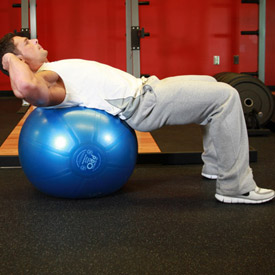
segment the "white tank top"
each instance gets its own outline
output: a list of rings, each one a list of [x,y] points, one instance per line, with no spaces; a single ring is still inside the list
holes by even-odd
[[[39,68],[38,72],[48,70],[56,72],[60,76],[64,83],[66,91],[66,95],[64,101],[60,104],[56,106],[51,106],[51,108],[63,107],[82,106],[90,108],[94,108],[104,110],[113,115],[118,115],[123,119],[129,118],[130,114],[126,117],[122,114],[128,106],[129,102],[131,103],[143,93],[142,86],[144,80],[135,77],[130,74],[123,71],[104,64],[93,61],[88,61],[80,59],[69,59],[49,63],[45,63]]]

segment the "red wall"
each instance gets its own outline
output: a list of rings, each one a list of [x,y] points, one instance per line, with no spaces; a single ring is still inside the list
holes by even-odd
[[[140,6],[140,25],[152,35],[141,40],[141,73],[146,74],[157,74],[160,78],[168,76],[182,74],[206,74],[211,75],[223,71],[233,71],[237,72],[257,70],[257,36],[240,36],[240,30],[256,30],[258,26],[258,6],[251,4],[241,4],[241,0],[198,0],[194,1],[186,0],[150,0],[150,6]],[[82,58],[96,60],[126,70],[125,21],[125,9],[124,0],[78,0],[37,0],[37,30],[39,42],[49,51],[49,59],[54,60],[66,58]],[[273,51],[275,44],[274,38],[275,26],[275,1],[267,0],[267,21],[266,70],[266,85],[275,85],[273,76],[275,56]],[[20,30],[20,9],[11,8],[14,0],[2,1],[0,8],[1,36],[15,29]],[[10,89],[8,77],[0,74],[0,90],[6,90]],[[218,66],[213,64],[213,55],[219,55],[222,63]],[[240,65],[233,65],[233,55],[240,55]]]

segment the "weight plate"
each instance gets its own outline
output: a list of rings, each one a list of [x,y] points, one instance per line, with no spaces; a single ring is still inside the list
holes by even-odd
[[[218,75],[218,81],[227,83],[236,89],[239,93],[241,99],[243,110],[245,115],[253,112],[257,113],[257,118],[260,126],[264,126],[271,118],[273,114],[274,110],[274,104],[272,94],[268,88],[266,87],[264,83],[257,79],[249,75],[244,74],[230,73],[222,73]]]
[[[222,82],[222,79],[224,75],[228,74],[228,72],[222,72],[220,73],[219,73],[215,75],[214,76],[214,77],[217,81]]]
[[[268,88],[259,81],[259,80],[252,77],[242,78],[241,77],[231,82],[230,86],[231,85],[239,92],[241,100],[244,113],[246,114],[254,110],[258,114],[257,116],[260,126],[264,126],[271,118],[274,110],[274,105],[272,95]]]

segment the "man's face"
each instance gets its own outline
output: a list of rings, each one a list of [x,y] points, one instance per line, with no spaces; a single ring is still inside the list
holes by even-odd
[[[33,62],[40,62],[44,63],[47,59],[48,51],[44,50],[38,43],[37,39],[29,39],[25,37],[15,36],[13,39],[14,44],[20,54],[19,55],[29,64]]]

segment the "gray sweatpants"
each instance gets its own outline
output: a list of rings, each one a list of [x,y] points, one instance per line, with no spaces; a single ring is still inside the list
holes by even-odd
[[[234,88],[227,84],[221,82],[217,82],[213,77],[207,76],[181,76],[171,77],[160,80],[154,76],[149,78],[143,88],[147,92],[143,95],[139,106],[133,115],[125,121],[134,129],[141,131],[150,131],[160,128],[165,125],[181,125],[193,123],[201,125],[203,129],[203,139],[204,153],[201,155],[204,162],[203,172],[207,174],[213,174],[218,175],[216,186],[216,192],[225,195],[232,195],[243,194],[252,190],[257,186],[253,178],[252,171],[249,165],[249,149],[247,131],[241,104],[238,92]]]

